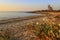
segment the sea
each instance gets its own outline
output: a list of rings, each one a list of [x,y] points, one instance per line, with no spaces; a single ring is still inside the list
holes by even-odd
[[[36,16],[41,14],[37,14],[35,13],[36,14],[32,13],[21,12],[0,12],[0,20],[3,19],[15,18],[22,17],[32,16]]]

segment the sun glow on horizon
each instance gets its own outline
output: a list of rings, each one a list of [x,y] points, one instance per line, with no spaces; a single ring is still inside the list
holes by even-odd
[[[38,10],[42,8],[39,7],[35,8],[37,7],[25,6],[20,5],[22,6],[20,6],[16,5],[18,6],[10,5],[0,5],[0,11],[24,11],[28,10],[26,11],[33,10]],[[43,8],[44,8],[44,7],[43,6]]]
[[[0,11],[22,11],[35,10],[39,10],[43,9],[41,10],[47,9],[48,4],[53,5],[51,6],[55,9],[59,9],[60,5],[60,1],[56,0],[50,0],[51,1],[48,0],[0,0]],[[49,1],[49,3],[47,2]]]

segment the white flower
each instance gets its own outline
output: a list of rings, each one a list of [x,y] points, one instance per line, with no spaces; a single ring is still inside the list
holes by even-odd
[[[50,30],[51,33],[54,33],[52,32],[54,31]]]
[[[58,25],[60,26],[60,22]]]
[[[59,31],[60,33],[60,30]]]
[[[40,23],[37,22],[36,24],[38,25]]]
[[[28,26],[30,23],[27,23]]]
[[[43,18],[43,22],[44,21],[47,19]]]

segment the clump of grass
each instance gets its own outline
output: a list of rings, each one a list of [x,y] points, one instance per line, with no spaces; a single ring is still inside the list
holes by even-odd
[[[34,31],[32,31],[36,34],[35,35],[40,37],[44,36],[50,38],[48,39],[54,40],[52,39],[56,40],[60,39],[60,25],[56,24],[53,24],[52,20],[51,23],[46,22],[39,24],[39,22],[37,23],[33,23],[32,26]],[[44,38],[45,37],[43,37],[43,38]]]
[[[5,31],[1,31],[0,38],[0,40],[12,40],[12,35],[10,31],[8,30],[3,30]]]

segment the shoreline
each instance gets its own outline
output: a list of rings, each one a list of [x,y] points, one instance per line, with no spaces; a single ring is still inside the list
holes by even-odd
[[[18,21],[21,21],[33,19],[44,17],[43,15],[39,15],[37,16],[31,16],[23,17],[13,18],[2,20],[0,20],[0,24],[10,23]]]
[[[5,19],[0,20],[0,24],[10,23],[18,21],[22,21],[27,20],[39,18],[48,17],[52,16],[53,17],[60,17],[59,14],[60,16],[60,12],[58,13],[50,13],[44,14],[46,13],[42,14],[44,13],[40,13],[41,15],[30,16],[22,17],[13,18]],[[37,12],[36,14],[38,14]],[[54,14],[55,14],[55,15],[54,16]]]
[[[58,32],[60,29],[57,30],[57,32],[56,31],[55,28],[57,28],[60,27],[60,26],[56,25],[60,23],[60,17],[57,18],[53,18],[53,16],[51,17],[45,14],[45,15],[39,15],[39,16],[28,16],[28,17],[21,17],[22,18],[18,17],[18,18],[11,18],[11,19],[7,19],[7,20],[1,20],[1,22],[0,22],[0,32],[1,34],[0,35],[2,35],[3,37],[2,38],[4,37],[7,38],[7,37],[5,37],[6,34],[9,34],[7,36],[15,40],[15,38],[18,38],[16,40],[18,40],[19,39],[19,40],[25,40],[27,38],[27,39],[32,39],[34,37],[34,40],[36,39],[37,40],[37,38],[40,40],[41,39],[43,40],[43,39],[48,39],[46,37],[48,37],[49,39],[52,39],[52,38],[50,38],[49,36],[44,37],[44,35],[46,35],[46,33],[50,32],[51,31],[55,30],[53,33],[55,33],[55,32],[58,33]],[[42,34],[41,32],[45,33],[45,34]],[[55,36],[54,37],[56,37],[56,38],[53,39],[55,39],[58,38]],[[58,21],[58,23],[57,24],[55,24]],[[42,29],[43,31],[40,31]],[[40,34],[41,34],[41,37],[40,37]],[[53,36],[52,34],[51,36]],[[50,34],[47,34],[50,35]],[[23,38],[23,39],[20,39]],[[54,24],[52,25],[52,24]],[[48,25],[50,25],[48,26]],[[55,25],[53,26],[53,25]],[[46,29],[44,30],[44,29]],[[50,29],[52,29],[50,30]],[[46,31],[46,33],[45,32]],[[39,32],[37,33],[37,32]],[[2,34],[4,34],[2,35]],[[36,35],[36,34],[38,34]],[[49,17],[50,17],[50,18]],[[59,20],[59,21],[58,20]],[[43,26],[42,26],[43,25]],[[47,30],[47,31],[46,30]],[[54,35],[55,35],[55,34]],[[4,36],[3,35],[4,35]],[[42,36],[43,36],[43,37]],[[41,37],[42,37],[42,38]],[[60,37],[59,37],[60,38]]]

